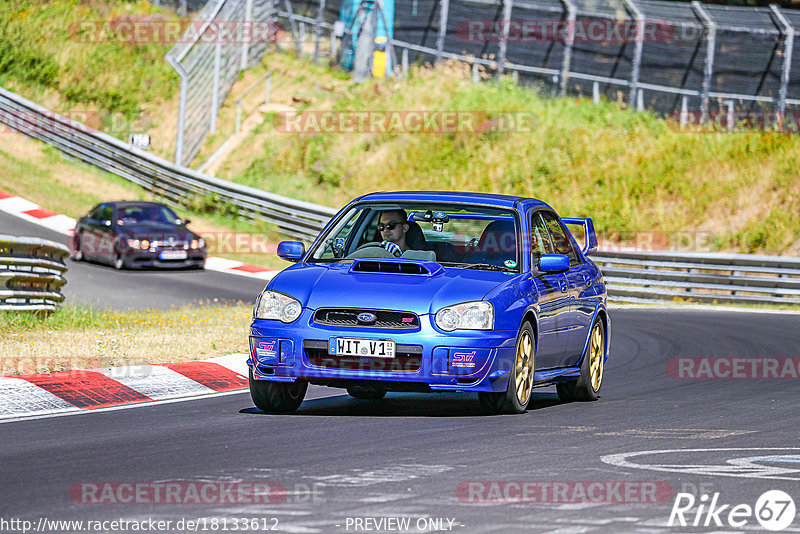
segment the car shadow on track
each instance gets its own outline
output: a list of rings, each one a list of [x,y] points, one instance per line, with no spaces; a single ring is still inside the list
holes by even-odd
[[[478,416],[491,417],[482,411],[476,394],[468,393],[417,394],[412,393],[389,393],[385,398],[378,400],[359,400],[346,395],[306,400],[296,412],[288,413],[263,412],[255,407],[239,410],[243,414],[295,416],[332,416],[405,417],[471,417]],[[562,404],[555,393],[534,393],[527,412],[532,412]]]

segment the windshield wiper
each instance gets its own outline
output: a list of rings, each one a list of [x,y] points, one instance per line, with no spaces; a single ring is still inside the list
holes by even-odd
[[[484,263],[472,263],[450,262],[438,262],[441,264],[448,267],[465,268],[469,269],[484,270],[500,271],[507,272],[517,272],[517,270],[512,268],[490,264]]]

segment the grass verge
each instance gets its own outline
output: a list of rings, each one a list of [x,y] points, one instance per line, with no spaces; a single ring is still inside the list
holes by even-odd
[[[237,352],[248,353],[247,334],[253,307],[244,304],[227,306],[206,304],[198,306],[186,306],[165,311],[149,310],[120,312],[68,305],[55,312],[48,314],[9,312],[0,312],[0,376],[155,363],[170,363],[209,358]]]

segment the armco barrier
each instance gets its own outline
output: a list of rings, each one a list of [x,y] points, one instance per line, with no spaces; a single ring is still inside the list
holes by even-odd
[[[111,136],[64,117],[0,87],[0,123],[16,131],[41,140],[82,161],[99,167],[148,189],[155,195],[172,204],[185,204],[194,202],[223,203],[234,206],[239,217],[248,220],[262,220],[276,224],[284,234],[303,239],[313,239],[337,210],[296,200],[209,176],[163,159],[135,148]]]
[[[66,246],[47,240],[37,238],[0,235],[0,310],[54,310],[65,298],[59,291],[66,281],[63,275],[68,270],[64,259],[70,254]]]
[[[592,258],[601,267],[608,289],[610,301],[631,302],[666,300],[679,300],[709,303],[726,303],[745,304],[749,303],[800,304],[800,258],[735,254],[723,254],[680,252],[636,252],[616,251],[612,253],[602,252]]]

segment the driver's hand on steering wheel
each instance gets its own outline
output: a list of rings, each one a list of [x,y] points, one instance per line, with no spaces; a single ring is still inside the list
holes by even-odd
[[[384,248],[391,253],[396,257],[400,257],[402,253],[402,250],[400,246],[393,242],[384,240],[379,244]]]

